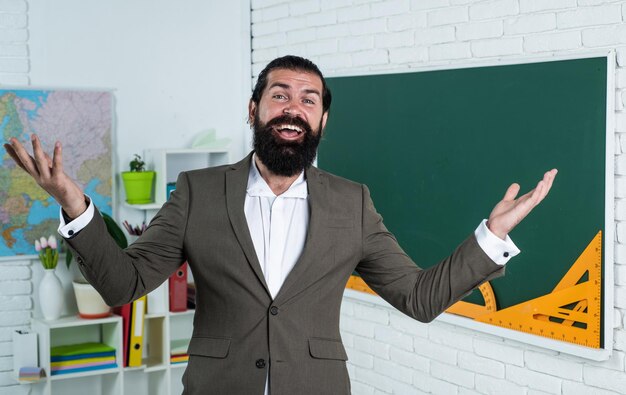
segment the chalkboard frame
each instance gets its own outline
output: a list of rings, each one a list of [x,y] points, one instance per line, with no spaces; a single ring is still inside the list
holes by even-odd
[[[591,51],[563,56],[546,57],[542,56],[513,59],[480,62],[394,70],[380,70],[372,72],[366,72],[343,74],[336,73],[327,75],[327,78],[367,76],[389,74],[411,73],[444,70],[455,70],[469,68],[499,66],[604,57],[607,65],[606,76],[606,147],[605,158],[604,225],[603,312],[602,322],[603,340],[602,348],[598,349],[584,347],[481,323],[470,319],[450,314],[444,314],[438,318],[439,321],[448,323],[532,345],[546,348],[556,351],[598,361],[608,359],[612,353],[613,335],[613,324],[614,292],[613,273],[614,229],[615,225],[614,210],[614,157],[615,147],[614,138],[615,112],[615,51]],[[345,296],[383,305],[388,305],[382,299],[356,291],[347,290]],[[320,168],[324,169],[323,162]]]

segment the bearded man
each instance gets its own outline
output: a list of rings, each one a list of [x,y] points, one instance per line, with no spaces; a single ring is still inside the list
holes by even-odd
[[[184,394],[350,394],[350,385],[339,328],[340,307],[345,284],[355,269],[379,295],[405,314],[427,323],[484,281],[503,274],[505,262],[519,252],[506,235],[548,194],[557,170],[548,171],[535,189],[516,199],[520,186],[514,183],[488,217],[447,259],[423,271],[414,264],[386,229],[371,200],[367,187],[316,169],[311,165],[330,112],[331,94],[319,69],[311,61],[291,55],[271,61],[259,76],[249,106],[249,121],[254,130],[254,151],[237,164],[180,173],[176,190],[138,241],[122,251],[108,235],[101,216],[77,185],[63,173],[61,144],[57,142],[52,159],[44,153],[37,137],[33,136],[33,158],[15,138],[5,147],[14,160],[62,205],[60,232],[72,249],[82,272],[111,306],[125,304],[155,289],[186,260],[191,267],[197,290],[193,335],[188,351],[191,356],[183,378]]]

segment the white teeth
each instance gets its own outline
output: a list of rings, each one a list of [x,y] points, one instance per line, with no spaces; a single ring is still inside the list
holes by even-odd
[[[293,125],[289,124],[279,125],[278,129],[288,129],[296,131],[300,133],[302,133],[302,129],[300,127]]]

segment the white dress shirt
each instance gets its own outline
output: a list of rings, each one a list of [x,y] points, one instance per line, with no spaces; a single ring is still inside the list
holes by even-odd
[[[278,197],[274,194],[259,172],[253,157],[250,169],[244,207],[245,215],[256,253],[259,262],[272,298],[275,298],[283,283],[299,258],[303,250],[307,233],[309,218],[308,196],[307,183],[302,172],[287,190]]]

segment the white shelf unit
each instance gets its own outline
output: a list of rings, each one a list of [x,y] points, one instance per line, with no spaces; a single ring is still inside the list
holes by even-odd
[[[32,324],[33,331],[39,335],[38,349],[40,365],[46,372],[46,378],[34,383],[24,384],[31,386],[31,394],[44,395],[62,394],[64,395],[85,394],[85,388],[90,388],[90,394],[97,395],[172,395],[182,393],[182,377],[186,363],[171,365],[170,360],[171,341],[178,339],[191,339],[194,309],[181,312],[169,312],[146,315],[144,323],[144,353],[142,357],[142,365],[138,367],[123,367],[123,354],[122,349],[123,335],[122,318],[116,315],[100,319],[83,319],[76,316],[66,317],[53,321],[46,321],[42,319],[33,319]],[[55,346],[88,342],[92,341],[104,343],[116,348],[116,362],[118,366],[114,368],[51,376],[50,348]]]
[[[144,353],[142,357],[142,366],[124,368],[124,393],[135,395],[173,395],[182,393],[182,371],[179,375],[179,365],[170,365],[170,349],[171,340],[175,338],[191,339],[192,321],[194,310],[188,310],[183,314],[170,312],[155,314],[146,314],[144,324]],[[186,317],[187,322],[184,326],[184,330],[180,331],[180,325],[175,324],[172,330],[172,321],[176,321],[179,317]]]
[[[154,203],[153,205],[149,205],[144,209],[149,209],[159,208],[167,199],[167,183],[176,182],[179,172],[229,164],[229,151],[210,149],[154,149],[144,151],[144,158],[149,167],[156,172]]]
[[[123,393],[122,332],[122,317],[114,316],[98,319],[84,319],[74,316],[51,321],[40,319],[32,319],[32,330],[38,334],[39,365],[46,371],[46,378],[40,382],[32,384],[32,393],[45,395],[60,394],[68,395],[79,394],[84,394],[85,388],[99,389],[90,393],[105,395],[115,395]],[[64,345],[84,343],[85,342],[101,342],[115,348],[117,368],[113,368],[76,373],[51,376],[51,347]]]
[[[189,310],[182,312],[169,312],[168,282],[166,281],[160,288],[156,302],[161,309],[159,312],[146,314],[144,324],[144,347],[141,367],[123,367],[123,333],[122,318],[116,315],[100,319],[83,319],[76,316],[66,317],[53,321],[33,319],[32,328],[38,335],[39,365],[45,369],[47,377],[35,383],[29,383],[32,395],[82,395],[86,393],[93,395],[173,395],[182,393],[182,377],[187,363],[170,364],[171,340],[190,339],[192,334],[194,310]],[[160,149],[145,152],[146,162],[157,171],[155,203],[143,205],[132,205],[125,203],[124,206],[144,211],[147,223],[166,200],[166,186],[168,182],[175,182],[179,172],[230,163],[228,151],[205,149],[180,149],[176,150]],[[113,346],[116,350],[117,368],[54,376],[50,376],[50,348],[59,345],[74,344],[91,341],[97,341]],[[190,269],[187,278],[193,279]]]
[[[164,283],[165,291],[158,289],[154,291],[153,298],[159,298],[158,305],[165,309],[155,313],[149,312],[145,317],[144,334],[145,345],[143,358],[145,364],[140,368],[124,368],[124,380],[123,384],[125,393],[135,395],[172,395],[182,393],[182,376],[187,365],[186,363],[170,364],[171,340],[190,339],[192,334],[194,310],[189,310],[182,312],[169,312],[168,281]],[[183,171],[192,170],[223,165],[230,163],[228,151],[209,149],[156,149],[144,151],[144,158],[149,168],[156,171],[155,192],[155,203],[143,205],[131,205],[126,203],[124,206],[144,211],[146,222],[150,221],[167,199],[167,183],[176,182],[179,173]],[[188,269],[188,281],[193,279],[192,273]],[[150,297],[148,303],[148,311],[150,311]]]

